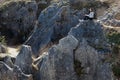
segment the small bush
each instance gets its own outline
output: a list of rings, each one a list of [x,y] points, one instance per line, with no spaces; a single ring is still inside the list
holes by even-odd
[[[120,52],[120,46],[118,45],[114,45],[112,49],[112,53],[117,54],[119,54]]]
[[[0,36],[0,43],[4,45],[6,45],[6,43],[5,36]]]
[[[118,45],[120,45],[120,33],[111,33],[113,34],[108,34],[107,37],[110,43],[114,43]]]
[[[120,77],[120,65],[117,64],[112,66],[112,70],[114,74],[116,77]]]
[[[28,8],[29,13],[30,12],[33,12],[33,9],[32,8]]]
[[[82,76],[80,75],[84,73],[83,68],[82,66],[81,68],[81,63],[77,60],[75,60],[74,63],[74,67],[75,71],[78,76]]]

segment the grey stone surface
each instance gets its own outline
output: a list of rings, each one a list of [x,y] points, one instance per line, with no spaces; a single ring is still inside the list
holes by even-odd
[[[106,46],[106,41],[105,36],[103,32],[103,27],[102,29],[103,26],[98,22],[89,20],[85,20],[87,21],[80,22],[76,27],[72,28],[70,32],[67,34],[71,34],[72,35],[80,41],[83,39],[81,38],[85,38],[89,45],[93,46],[95,48],[105,48]]]
[[[42,50],[44,50],[50,42],[58,41],[58,40],[67,35],[67,34],[71,28],[72,27],[74,27],[78,22],[78,18],[76,16],[70,15],[70,10],[69,6],[62,6],[61,8],[58,4],[54,4],[50,6],[43,11],[41,13],[38,20],[39,21],[38,28],[36,30],[26,42],[25,44],[30,45],[32,48],[33,52],[35,56],[39,56],[40,52],[42,52]]]
[[[75,74],[74,67],[73,68],[74,64],[73,55],[73,50],[77,47],[78,41],[72,36],[70,35],[60,40],[58,45],[56,45],[51,48],[50,49],[48,53],[44,54],[45,55],[42,62],[39,67],[40,69],[39,73],[41,77],[40,76],[41,80],[77,80],[77,78]]]
[[[3,62],[0,62],[0,80],[33,80],[31,75],[27,75],[22,72],[18,66],[14,66],[14,68],[9,67],[8,65]]]
[[[6,53],[7,51],[7,47],[3,46],[5,45],[0,44],[0,53]]]
[[[33,71],[31,71],[32,69],[32,51],[30,46],[24,45],[23,45],[21,49],[19,54],[18,54],[16,58],[15,65],[19,66],[24,73],[29,74]]]
[[[81,67],[83,67],[83,76],[81,76],[81,80],[95,80],[94,77],[95,77],[96,69],[96,68],[98,64],[98,60],[99,60],[97,51],[93,48],[89,46],[85,40],[83,38],[83,40],[80,44],[78,48],[75,52],[75,58],[78,62],[79,60],[81,64]]]
[[[98,65],[97,74],[97,80],[114,80],[114,76],[109,63],[105,63],[101,64],[99,67]]]
[[[76,48],[75,55],[75,59],[81,63],[81,67],[83,68],[83,74],[81,74],[80,79],[81,80],[113,80],[113,75],[110,65],[108,63],[102,62],[102,61],[99,56],[97,51],[95,49],[88,45],[86,41],[84,40],[86,39],[83,39],[78,48],[77,50]]]
[[[2,61],[6,64],[12,68],[13,68],[14,65],[12,59],[15,59],[9,56],[4,56],[6,57],[2,58],[2,60],[0,60],[1,61]]]

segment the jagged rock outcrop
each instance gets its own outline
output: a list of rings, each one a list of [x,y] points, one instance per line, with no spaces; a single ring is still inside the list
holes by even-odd
[[[62,6],[62,7],[57,4],[54,4],[50,6],[43,11],[41,13],[38,20],[39,22],[39,24],[36,30],[26,42],[25,44],[30,45],[32,48],[33,52],[35,56],[39,56],[40,52],[42,52],[47,46],[50,42],[52,42],[56,41],[65,36],[66,36],[70,29],[70,28],[75,26],[78,22],[78,18],[76,16],[70,15],[70,10],[69,6]]]
[[[2,61],[6,64],[12,68],[13,68],[14,65],[13,62],[14,64],[13,60],[15,59],[9,56],[3,56],[5,57],[1,57],[0,60],[1,61]]]
[[[18,66],[14,66],[14,68],[11,68],[6,64],[2,62],[0,62],[0,80],[33,80],[31,75],[28,75],[24,74]]]
[[[70,32],[67,37],[64,38],[59,41],[59,44],[54,46],[50,48],[48,52],[45,52],[45,53],[41,55],[40,59],[37,64],[37,67],[38,71],[33,73],[36,75],[34,75],[35,79],[48,80],[84,80],[113,80],[113,74],[110,66],[108,63],[104,62],[105,58],[104,59],[99,56],[104,56],[104,55],[105,54],[100,54],[96,49],[89,44],[90,42],[87,40],[91,40],[92,43],[93,41],[93,45],[95,42],[91,39],[94,38],[94,39],[98,38],[102,40],[104,40],[104,36],[102,32],[101,26],[98,22],[94,22],[89,21],[81,23],[82,26],[81,27],[79,23],[79,26],[72,28]],[[81,66],[82,71],[81,75],[77,75],[77,74],[75,70],[76,67],[73,66],[77,65],[75,63],[76,59],[80,64],[79,69]],[[89,29],[91,30],[92,27],[93,34],[92,32],[91,36],[87,36],[91,31],[89,32]],[[96,34],[100,33],[99,34],[101,35],[95,36],[95,34]],[[101,30],[97,33],[96,30]],[[87,25],[91,23],[93,24],[89,25]],[[86,26],[89,26],[90,28],[87,27],[87,29]],[[80,73],[80,71],[76,71],[78,72]],[[85,31],[86,33],[86,34],[84,33]],[[99,44],[94,44],[97,45]],[[84,25],[84,29],[83,27]],[[104,77],[101,77],[102,76]]]
[[[56,45],[51,48],[50,49],[48,52],[49,53],[42,54],[44,55],[40,58],[42,59],[38,66],[39,66],[39,74],[36,75],[39,76],[40,76],[38,80],[77,80],[77,78],[75,74],[74,67],[74,61],[73,52],[76,47],[77,47],[78,43],[78,41],[72,36],[70,35],[60,40],[58,45]]]
[[[81,65],[83,72],[80,77],[80,80],[113,80],[113,75],[110,65],[108,63],[102,62],[102,61],[99,56],[99,53],[93,48],[87,44],[88,43],[84,40],[86,39],[83,39],[78,48],[77,50],[76,48],[75,55],[75,59],[81,63]],[[102,54],[100,54],[100,55],[104,55]]]
[[[0,44],[0,53],[6,53],[7,51],[7,49],[4,45]]]
[[[114,80],[113,72],[112,71],[111,67],[109,63],[104,63],[98,67],[97,71],[96,75],[97,73],[96,78],[97,76],[97,80]]]
[[[19,41],[23,41],[26,40],[26,39],[30,33],[31,31],[34,27],[35,22],[36,18],[37,6],[36,2],[33,0],[21,0],[23,1],[17,0],[13,0],[9,1],[5,1],[2,3],[0,3],[0,22],[1,20],[0,25],[0,32],[3,34],[5,34],[7,39],[10,40],[14,40],[13,43],[15,43]],[[11,44],[11,41],[10,42]]]
[[[32,68],[32,61],[33,63],[32,58],[32,51],[30,46],[24,45],[23,45],[21,49],[19,54],[18,54],[16,58],[15,65],[19,66],[24,73],[26,74],[30,74],[32,71],[31,72]]]
[[[98,49],[108,47],[106,45],[106,41],[103,31],[102,27],[103,27],[99,22],[93,21],[91,21],[87,20],[89,21],[84,21],[80,23],[74,28],[72,28],[70,32],[67,34],[70,34],[74,36],[76,38],[81,41],[84,37],[85,38],[89,45],[93,46],[93,47]]]

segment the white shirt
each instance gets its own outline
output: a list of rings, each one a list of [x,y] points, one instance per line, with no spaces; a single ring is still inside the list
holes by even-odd
[[[90,12],[87,16],[90,18],[94,18],[94,12]]]

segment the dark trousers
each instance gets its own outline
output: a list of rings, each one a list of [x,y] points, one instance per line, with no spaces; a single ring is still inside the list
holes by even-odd
[[[85,15],[84,20],[92,20],[94,19],[87,16],[86,17]]]

